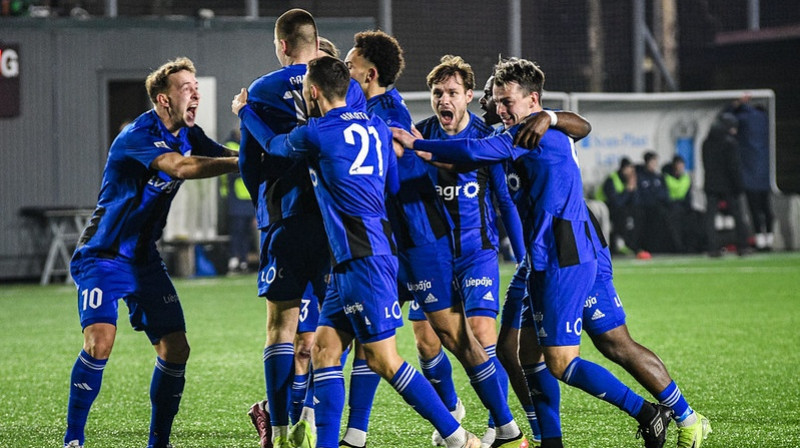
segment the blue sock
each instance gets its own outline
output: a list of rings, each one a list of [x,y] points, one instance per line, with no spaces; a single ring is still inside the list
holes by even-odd
[[[308,384],[306,388],[305,399],[304,397],[303,407],[314,409],[315,408],[314,401],[314,378],[312,373],[308,379]],[[313,367],[312,370],[313,372]]]
[[[344,405],[345,391],[343,375],[341,365],[313,370],[314,384],[314,396],[317,401],[315,412],[315,417],[317,432],[317,447],[338,448],[341,417]]]
[[[349,409],[348,424],[348,428],[354,428],[366,432],[368,431],[369,420],[372,406],[377,388],[380,381],[380,376],[368,368],[366,360],[360,359],[354,359],[350,380],[350,391],[348,401]]]
[[[508,396],[509,386],[507,373],[496,356],[496,345],[489,345],[491,346],[484,347],[484,349],[491,360],[494,362],[500,384],[502,389],[504,400],[508,402]],[[495,427],[494,420],[490,412],[489,414],[488,423],[488,427]]]
[[[534,440],[541,440],[542,436],[542,433],[539,425],[535,408],[532,404],[528,405],[524,405],[522,406],[529,424],[532,431],[532,435]]]
[[[470,379],[471,384],[485,407],[490,411],[495,423],[495,427],[499,427],[511,422],[513,418],[507,404],[507,399],[504,398],[502,388],[499,381],[499,377],[495,363],[492,359],[488,359],[487,361],[477,366],[469,367],[465,369]]]
[[[674,411],[675,418],[677,422],[680,422],[693,413],[693,411],[677,386],[673,380],[664,390],[656,396],[656,397],[660,403],[669,407]]]
[[[351,345],[348,345],[344,350],[341,356],[340,361],[340,365],[345,367],[347,358],[351,350]]]
[[[70,380],[70,388],[67,417],[67,428],[64,440],[65,444],[73,440],[78,440],[80,445],[84,445],[84,430],[90,409],[100,390],[103,373],[108,359],[99,360],[92,357],[82,350],[77,358],[72,370]]]
[[[576,357],[567,367],[562,378],[565,383],[578,388],[590,394],[616,406],[634,417],[639,413],[645,400],[629,388],[606,369],[589,361]]]
[[[310,375],[307,373],[305,374],[296,374],[295,373],[291,391],[291,406],[290,417],[292,424],[296,423],[299,419],[304,403]]]
[[[280,343],[268,346],[264,349],[263,356],[266,388],[270,417],[271,426],[289,426],[289,415],[290,393],[294,368],[294,349],[292,343]]]
[[[412,366],[405,361],[389,383],[418,414],[430,422],[443,438],[450,436],[460,427],[459,423],[455,420],[441,401],[435,398],[437,395],[430,382],[416,371]]]
[[[157,357],[151,382],[150,395],[152,409],[151,414],[150,431],[148,447],[159,448],[168,446],[173,421],[178,411],[185,383],[185,363],[180,364],[167,362]]]
[[[440,350],[439,354],[429,360],[419,359],[420,364],[423,375],[430,381],[438,395],[450,412],[456,409],[458,397],[456,393],[452,376],[452,366],[447,356],[443,350]]]
[[[528,365],[522,366],[530,394],[540,430],[541,439],[562,438],[562,433],[560,419],[560,388],[557,380],[550,372],[543,361],[534,365]]]

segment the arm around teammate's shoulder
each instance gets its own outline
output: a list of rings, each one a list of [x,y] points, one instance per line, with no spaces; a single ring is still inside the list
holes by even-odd
[[[238,157],[215,157],[193,156],[184,156],[177,152],[167,152],[155,158],[149,167],[166,173],[174,178],[186,180],[187,179],[198,179],[218,176],[227,173],[238,171]]]

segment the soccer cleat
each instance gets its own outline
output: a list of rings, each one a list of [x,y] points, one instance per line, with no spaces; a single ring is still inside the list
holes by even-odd
[[[672,409],[666,406],[659,404],[647,403],[643,404],[654,408],[655,415],[647,422],[640,423],[636,436],[637,438],[641,437],[644,441],[645,448],[662,448],[666,440],[668,423],[672,420],[673,413]]]
[[[314,448],[316,444],[316,437],[309,421],[303,420],[299,420],[290,430],[287,439],[289,442],[289,446],[293,448]]]
[[[529,448],[529,443],[524,435],[520,430],[520,433],[515,437],[507,439],[495,438],[494,442],[492,443],[491,448]]]
[[[366,444],[362,446],[357,446],[345,441],[346,440],[341,440],[339,443],[339,447],[356,448],[366,448]]]
[[[80,445],[78,440],[72,440],[64,445],[64,448],[83,448],[83,445]]]
[[[267,405],[267,400],[263,400],[252,405],[248,413],[249,417],[257,432],[260,439],[260,448],[273,448],[273,444],[271,439],[272,435],[272,430],[270,422],[270,417]]]
[[[465,415],[466,411],[463,403],[460,398],[457,400],[457,404],[455,410],[451,411],[451,414],[460,424],[463,419]],[[434,430],[434,431],[431,437],[432,445],[435,446],[445,446],[445,443],[438,430]]]
[[[531,439],[529,442],[529,448],[540,448],[541,446],[541,440],[535,439]]]
[[[695,423],[691,425],[683,427],[678,426],[677,448],[700,448],[703,442],[712,431],[710,421],[705,417],[696,411],[694,412],[697,418]]]
[[[270,446],[272,446],[275,448],[296,448],[290,441],[287,437],[283,436],[277,436]]]

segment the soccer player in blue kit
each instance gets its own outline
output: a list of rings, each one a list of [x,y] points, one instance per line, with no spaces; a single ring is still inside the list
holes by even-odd
[[[496,320],[499,309],[499,282],[497,217],[495,203],[499,205],[504,224],[510,237],[517,262],[521,262],[525,252],[521,223],[515,206],[509,195],[503,165],[498,163],[466,172],[457,172],[453,166],[443,165],[435,169],[436,188],[453,222],[453,252],[456,279],[468,322],[475,336],[490,358],[496,363],[495,348],[497,343]],[[445,55],[428,75],[427,84],[431,94],[431,105],[435,115],[417,123],[416,127],[425,139],[478,138],[489,136],[494,130],[466,108],[472,99],[475,82],[473,69],[459,56]],[[459,416],[463,416],[452,379],[452,368],[442,349],[441,342],[427,321],[417,302],[412,302],[409,318],[414,323],[421,366],[447,406]],[[490,414],[488,431],[482,438],[482,444],[489,446],[494,442],[494,424]],[[507,380],[505,370],[498,363],[497,369],[505,398],[507,398]],[[435,432],[432,437],[434,445],[441,445],[441,436]]]
[[[185,382],[184,373],[189,354],[184,317],[180,301],[156,247],[156,242],[161,235],[172,200],[185,179],[207,178],[238,170],[237,158],[228,149],[208,138],[195,122],[200,96],[193,63],[188,58],[178,58],[166,63],[148,75],[145,85],[154,108],[138,117],[117,136],[109,150],[97,206],[90,221],[80,237],[70,267],[78,291],[78,308],[85,343],[72,369],[64,446],[72,448],[83,447],[85,435],[84,431],[89,411],[100,390],[103,373],[115,341],[119,299],[124,300],[129,310],[129,318],[134,330],[145,332],[157,353],[150,391],[152,409],[148,444],[150,448],[168,448],[173,420],[178,410]]]
[[[310,114],[321,116],[292,131],[283,146],[271,145],[272,155],[307,159],[311,178],[320,207],[334,260],[329,289],[323,302],[312,360],[315,388],[318,447],[337,447],[344,400],[344,383],[341,361],[342,350],[355,338],[363,348],[369,368],[388,381],[419,414],[428,420],[444,435],[447,447],[478,447],[480,442],[474,435],[467,433],[448,412],[440,400],[431,399],[435,394],[431,385],[397,354],[394,330],[402,324],[396,281],[397,268],[396,249],[386,211],[385,194],[399,189],[396,158],[393,152],[390,131],[380,118],[348,106],[345,97],[350,78],[349,70],[342,61],[326,56],[309,62],[303,92]],[[305,446],[306,441],[292,441]]]
[[[647,402],[601,366],[580,358],[579,351],[583,307],[597,272],[596,249],[590,235],[591,222],[583,197],[583,189],[573,142],[568,136],[556,130],[548,131],[541,139],[538,147],[532,150],[514,146],[512,140],[518,130],[517,124],[530,114],[542,112],[540,101],[544,75],[534,63],[519,58],[497,64],[494,75],[493,99],[507,132],[490,138],[435,141],[422,140],[399,128],[393,128],[394,138],[405,147],[424,152],[420,154],[437,161],[464,163],[482,163],[512,160],[518,174],[527,179],[526,201],[518,202],[526,233],[527,259],[532,271],[527,280],[543,360],[554,377],[619,407],[637,420],[647,447],[663,445],[666,435],[666,428],[673,412],[669,407]],[[543,433],[542,447],[553,446]]]
[[[282,67],[255,80],[243,96],[248,105],[238,111],[242,124],[240,163],[242,178],[256,202],[256,214],[262,242],[258,284],[259,295],[266,298],[267,319],[265,348],[263,356],[267,401],[254,404],[249,413],[261,439],[262,448],[283,443],[288,437],[295,351],[294,342],[301,313],[302,298],[309,284],[313,285],[316,297],[323,296],[325,288],[324,277],[330,270],[330,257],[319,208],[316,201],[305,161],[270,156],[266,151],[275,134],[285,134],[306,121],[306,106],[302,97],[302,82],[308,61],[318,56],[318,34],[313,16],[303,9],[290,9],[276,20],[274,31],[275,53]],[[263,121],[273,133],[258,139],[244,123],[253,119]],[[363,95],[357,87],[348,90],[348,102],[355,107],[363,107]]]
[[[401,189],[389,202],[389,216],[398,244],[400,266],[398,276],[401,293],[412,296],[424,311],[428,320],[444,346],[456,356],[464,367],[477,394],[486,408],[490,411],[496,424],[496,438],[493,447],[512,447],[527,446],[527,441],[514,420],[503,395],[496,363],[489,358],[467,324],[459,295],[453,288],[453,264],[451,244],[451,223],[437,194],[431,177],[430,168],[410,150],[397,160]],[[396,89],[390,87],[396,80],[404,66],[401,48],[394,38],[381,31],[368,31],[356,34],[354,46],[345,59],[352,77],[358,81],[367,98],[367,110],[382,118],[388,124],[410,130],[412,126],[411,116]],[[353,441],[348,438],[354,423],[351,417],[344,446],[364,446],[365,433],[359,434],[361,440]],[[367,412],[360,423],[365,431],[369,416]],[[369,397],[366,391],[361,396]]]
[[[672,379],[658,356],[632,339],[625,323],[625,312],[614,287],[610,252],[598,222],[589,209],[593,227],[592,239],[598,249],[598,269],[595,282],[585,303],[583,311],[584,329],[603,355],[624,368],[660,402],[672,408],[678,429],[677,448],[699,448],[711,431],[709,420],[691,408]],[[537,344],[527,344],[521,350],[518,339],[530,341],[537,337],[531,308],[523,305],[527,301],[526,292],[527,265],[523,263],[519,267],[508,287],[498,345],[498,355],[511,378],[517,370],[524,369],[535,387],[529,392],[523,376],[519,385],[512,383],[521,401],[535,394],[549,410],[543,413],[547,432],[551,440],[560,436],[560,393],[557,381],[545,367],[544,363],[538,363],[539,349]],[[583,118],[569,112],[554,112],[558,127],[577,140],[589,134],[591,127]],[[500,123],[500,117],[496,115],[492,94],[493,76],[486,83],[481,101],[484,121],[491,124]],[[543,132],[528,132],[524,126],[515,137],[515,143],[531,148],[536,146]],[[509,175],[509,188],[516,192],[522,190],[521,180],[513,170]],[[535,429],[533,433],[541,435],[541,429]],[[527,118],[535,119],[539,114]],[[527,403],[522,405],[528,411]]]

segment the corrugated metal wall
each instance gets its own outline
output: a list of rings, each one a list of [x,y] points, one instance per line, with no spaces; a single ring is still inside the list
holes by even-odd
[[[179,56],[187,56],[195,62],[199,76],[212,76],[217,78],[217,128],[221,138],[238,123],[229,106],[232,96],[257,77],[278,67],[272,42],[273,18],[256,21],[219,21],[209,28],[200,26],[192,20],[94,20],[87,22],[30,19],[3,22],[0,41],[20,44],[21,115],[17,117],[0,119],[0,150],[3,156],[4,174],[0,178],[0,279],[39,276],[47,248],[35,223],[18,215],[20,208],[26,206],[95,206],[108,147],[107,81],[117,79],[144,79],[149,72],[167,60]],[[351,45],[354,32],[375,27],[373,18],[317,20],[320,32],[346,50]]]

